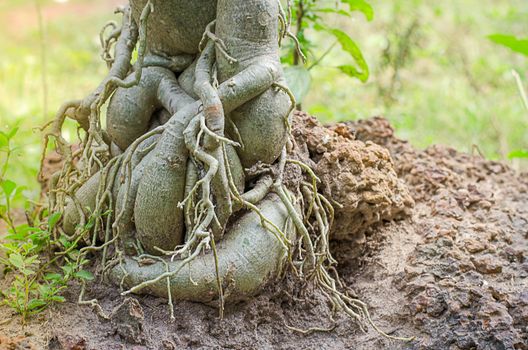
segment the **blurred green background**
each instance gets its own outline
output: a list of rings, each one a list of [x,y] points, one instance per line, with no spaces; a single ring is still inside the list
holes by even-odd
[[[358,13],[351,19],[337,17],[329,19],[330,23],[348,32],[360,46],[371,68],[371,79],[365,84],[345,76],[332,66],[346,63],[351,58],[336,50],[312,71],[313,81],[311,90],[302,107],[325,122],[365,118],[376,115],[386,116],[396,128],[398,136],[408,140],[418,148],[433,144],[445,144],[465,152],[472,152],[477,147],[488,158],[508,161],[518,169],[527,168],[520,160],[509,161],[506,157],[511,151],[528,148],[528,114],[521,102],[512,69],[520,73],[526,85],[528,81],[528,62],[525,58],[490,42],[485,36],[496,32],[528,37],[528,0],[446,0],[438,2],[419,0],[371,0],[376,15],[371,23]],[[109,19],[120,19],[113,15],[113,8],[124,1],[108,0],[5,0],[0,0],[0,130],[5,131],[20,127],[14,142],[18,148],[13,157],[7,176],[28,187],[36,199],[39,188],[36,182],[40,153],[40,131],[34,129],[53,118],[54,113],[63,101],[83,97],[101,81],[107,69],[100,57],[98,32]],[[324,52],[332,43],[314,33],[317,50]],[[38,4],[41,8],[42,20],[39,27]]]

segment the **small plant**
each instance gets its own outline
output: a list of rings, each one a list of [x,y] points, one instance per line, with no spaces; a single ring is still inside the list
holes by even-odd
[[[352,58],[353,62],[335,67],[348,76],[358,79],[365,83],[369,77],[369,68],[358,45],[346,32],[329,24],[325,15],[332,14],[345,17],[351,17],[353,12],[358,11],[364,14],[368,21],[373,20],[374,12],[372,6],[364,0],[341,0],[333,2],[318,0],[292,0],[290,8],[289,21],[295,29],[293,35],[297,37],[300,50],[290,47],[282,57],[283,63],[287,65],[285,71],[286,77],[299,105],[309,91],[311,83],[311,69],[321,64],[325,57],[339,44],[342,50]],[[332,43],[322,55],[316,56],[314,51],[315,45],[312,38],[308,35],[308,30],[314,30],[332,38]]]
[[[40,312],[53,302],[61,302],[65,300],[59,294],[65,286],[65,280],[62,275],[46,274],[40,280],[39,275],[42,270],[38,252],[42,247],[30,238],[26,240],[19,241],[20,234],[15,234],[19,238],[7,237],[8,243],[0,244],[0,249],[6,253],[7,258],[0,258],[0,262],[6,266],[6,269],[11,271],[13,275],[13,279],[10,286],[2,292],[3,299],[2,303],[10,307],[22,316],[24,321],[31,315]],[[27,234],[33,230],[28,230],[21,235],[29,237]],[[34,232],[38,236],[43,232]]]
[[[6,274],[6,280],[9,284],[0,291],[0,303],[9,307],[21,315],[24,323],[30,316],[42,311],[55,302],[63,302],[64,298],[60,294],[72,278],[88,280],[93,278],[90,272],[80,269],[88,260],[78,260],[79,253],[75,248],[77,242],[71,242],[64,236],[59,236],[58,240],[54,239],[54,231],[61,218],[61,213],[32,213],[26,212],[26,223],[17,224],[13,202],[20,201],[30,204],[30,200],[24,196],[24,186],[18,186],[15,181],[5,178],[9,168],[9,162],[15,148],[12,141],[19,129],[15,128],[7,133],[0,131],[0,151],[2,155],[0,178],[0,219],[6,223],[7,229],[7,236],[1,237],[0,252],[0,264]],[[58,245],[65,254],[57,255],[52,254]],[[53,272],[58,270],[58,265],[62,273]],[[45,218],[42,222],[39,217]]]
[[[519,53],[527,57],[528,57],[528,39],[520,39],[516,37],[511,35],[499,34],[488,35],[488,39],[495,43],[503,46],[508,48],[517,53]],[[522,82],[520,75],[513,69],[513,74],[516,81],[520,96],[522,100],[523,104],[528,112],[528,99],[527,94]],[[520,149],[510,152],[507,158],[514,159],[528,159],[528,149]]]

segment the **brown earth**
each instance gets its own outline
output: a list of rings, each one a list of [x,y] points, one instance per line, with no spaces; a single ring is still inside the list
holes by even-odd
[[[387,340],[371,329],[365,334],[348,318],[339,313],[333,315],[321,294],[308,287],[302,289],[293,277],[287,277],[253,299],[227,308],[224,320],[219,321],[217,310],[200,304],[185,302],[176,303],[176,322],[170,323],[165,300],[151,297],[136,297],[124,300],[116,290],[101,283],[91,284],[87,298],[98,298],[104,310],[111,313],[110,320],[101,319],[88,308],[76,305],[78,286],[73,286],[67,293],[67,302],[47,311],[24,327],[4,307],[0,312],[0,349],[133,349],[439,349],[528,349],[528,175],[515,173],[505,165],[460,153],[447,147],[435,146],[422,151],[395,137],[393,130],[385,119],[379,118],[331,126],[323,132],[315,120],[305,115],[298,115],[296,120],[303,120],[302,132],[297,123],[294,131],[299,147],[309,154],[312,165],[323,182],[322,189],[327,196],[343,204],[336,214],[336,225],[340,227],[334,234],[333,251],[340,263],[338,269],[344,281],[369,306],[374,322],[392,335],[417,337],[412,343]],[[301,328],[330,327],[332,331],[303,334],[289,330],[285,325]]]

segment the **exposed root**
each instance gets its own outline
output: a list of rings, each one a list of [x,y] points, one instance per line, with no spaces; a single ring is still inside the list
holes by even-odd
[[[277,1],[279,8],[279,23],[280,27],[279,44],[280,46],[282,44],[282,40],[286,37],[290,37],[289,38],[294,41],[295,49],[299,56],[302,60],[302,62],[306,62],[307,58],[303,51],[302,51],[300,43],[296,35],[291,32],[291,16],[292,18],[291,9],[291,1],[289,0],[287,2],[288,14],[287,16],[280,0]]]
[[[81,290],[78,299],[78,304],[81,305],[87,305],[93,308],[97,314],[97,315],[106,320],[110,320],[110,316],[106,313],[104,311],[96,299],[87,300],[83,300],[86,286],[86,282],[83,281],[81,286]]]
[[[59,110],[54,121],[45,126],[46,130],[43,137],[43,160],[50,140],[54,139],[59,153],[63,156],[64,164],[60,172],[54,175],[51,182],[49,208],[50,212],[64,212],[67,197],[69,198],[77,210],[79,222],[72,237],[67,235],[60,228],[56,228],[54,233],[57,243],[59,234],[70,242],[69,248],[59,253],[52,261],[65,257],[83,240],[88,244],[79,250],[76,259],[77,266],[81,266],[90,252],[101,252],[101,268],[103,273],[113,265],[120,262],[122,254],[119,249],[120,233],[117,225],[122,215],[121,211],[118,216],[114,215],[113,190],[120,167],[130,170],[126,175],[131,175],[130,160],[132,154],[144,138],[161,131],[155,130],[137,141],[131,148],[131,152],[108,161],[108,138],[102,130],[99,118],[101,108],[117,87],[125,88],[133,86],[141,79],[142,68],[146,50],[146,24],[148,17],[153,10],[153,4],[149,1],[143,11],[138,29],[130,16],[129,7],[118,11],[123,13],[123,26],[119,29],[114,21],[104,26],[100,36],[103,52],[102,56],[111,69],[109,75],[93,93],[84,99],[65,103]],[[88,131],[83,138],[81,148],[74,153],[62,135],[62,127],[67,116],[76,120]],[[94,169],[99,170],[97,193],[95,197],[95,206],[90,214],[85,212],[84,204],[74,193],[91,178]],[[88,305],[94,308],[99,316],[108,320],[108,316],[95,300],[84,301],[85,283],[83,281],[78,301],[80,305]],[[131,52],[138,42],[138,61],[134,80],[125,82],[123,79],[130,69]],[[114,246],[112,256],[107,265],[108,253],[110,246]],[[110,56],[110,48],[115,45],[115,57]],[[86,237],[87,231],[93,232],[91,238]],[[112,31],[105,37],[107,29]],[[97,243],[102,239],[102,245]]]
[[[82,182],[88,179],[94,166],[100,170],[103,166],[108,153],[107,137],[101,129],[100,120],[100,109],[117,87],[129,87],[137,84],[141,77],[141,69],[136,70],[135,80],[125,83],[124,79],[130,68],[130,58],[139,34],[138,55],[138,62],[142,63],[145,55],[146,45],[146,24],[148,17],[153,10],[153,5],[148,1],[142,14],[139,29],[131,19],[129,8],[123,9],[123,27],[117,32],[117,25],[112,23],[105,26],[101,35],[104,49],[109,47],[111,41],[116,41],[115,55],[109,75],[95,91],[84,99],[65,103],[59,110],[55,119],[51,124],[51,129],[43,135],[43,152],[46,152],[50,136],[55,138],[59,151],[64,156],[65,164],[60,176],[62,178],[72,177],[71,171],[73,159],[68,145],[61,133],[66,116],[77,120],[84,129],[88,131],[83,141],[81,159],[84,166],[79,179]],[[115,28],[109,38],[103,39],[102,36],[106,28]],[[66,188],[66,186],[57,181],[62,188]]]
[[[109,69],[110,69],[114,61],[114,57],[110,53],[112,46],[117,40],[121,34],[121,29],[115,21],[110,21],[104,25],[100,32],[99,37],[102,50],[101,54],[101,58],[105,61]],[[105,37],[106,32],[109,27],[112,31]]]
[[[285,327],[291,331],[299,333],[306,335],[309,335],[318,332],[330,332],[334,330],[336,328],[337,324],[332,320],[333,325],[327,328],[315,327],[311,327],[307,329],[302,329],[284,324]]]
[[[123,237],[120,224],[129,208],[135,157],[143,157],[138,149],[144,141],[158,134],[172,135],[177,133],[169,126],[159,126],[136,139],[125,152],[113,158],[109,156],[109,138],[101,128],[100,109],[117,88],[129,88],[141,82],[143,67],[160,66],[178,73],[190,64],[193,56],[169,57],[153,53],[147,54],[146,30],[148,17],[154,10],[153,4],[147,0],[137,27],[130,17],[130,8],[123,9],[123,27],[113,22],[106,23],[100,34],[102,57],[111,69],[109,75],[94,92],[83,100],[65,103],[44,137],[44,150],[52,137],[66,161],[62,171],[55,176],[50,198],[50,210],[63,211],[67,197],[73,202],[79,217],[79,226],[69,239],[75,246],[83,239],[87,245],[78,251],[77,262],[79,266],[90,252],[101,252],[101,275],[107,272],[115,279],[128,286],[122,296],[147,290],[157,295],[167,295],[170,320],[175,320],[173,298],[185,298],[208,302],[217,297],[220,318],[224,317],[224,303],[237,297],[230,294],[229,276],[237,273],[250,281],[234,281],[240,284],[232,288],[243,296],[253,295],[268,279],[280,276],[286,263],[303,282],[310,282],[325,295],[334,310],[342,310],[364,329],[368,323],[379,333],[387,338],[409,341],[413,338],[393,337],[380,330],[372,321],[366,304],[348,293],[335,269],[336,261],[330,253],[329,236],[334,217],[334,206],[318,190],[318,178],[310,166],[294,158],[292,140],[278,144],[278,151],[284,145],[278,163],[266,166],[265,173],[251,190],[241,194],[227,152],[228,147],[241,147],[241,143],[231,140],[225,131],[228,121],[224,115],[271,88],[284,91],[291,101],[284,122],[291,137],[290,116],[296,105],[295,97],[286,85],[280,84],[280,65],[267,62],[251,65],[221,87],[216,80],[215,51],[226,58],[230,65],[238,62],[230,55],[224,42],[214,32],[215,21],[207,26],[200,46],[201,54],[196,65],[194,91],[202,104],[181,121],[186,150],[181,166],[188,165],[184,198],[177,206],[183,210],[187,234],[184,241],[173,247],[153,248],[163,256],[144,254],[139,238],[135,249],[139,254],[132,266],[131,259],[125,256],[124,241],[131,237]],[[268,263],[261,256],[253,257],[261,265],[261,271],[249,266],[243,271],[232,271],[229,264],[240,257],[250,265],[250,257],[244,255],[256,252],[226,252],[224,242],[219,243],[231,217],[240,226],[230,228],[232,237],[226,237],[232,249],[242,242],[244,233],[274,252],[267,252],[276,260]],[[77,120],[86,131],[81,149],[74,153],[60,132],[66,116]],[[291,4],[288,0],[288,16],[281,5],[279,17],[280,30],[279,41],[288,36],[293,38],[300,57],[305,60],[297,38],[291,33]],[[83,200],[76,197],[75,192],[89,181],[96,182],[97,190],[92,210],[88,214]],[[96,300],[83,300],[86,285],[83,281],[78,303],[93,307],[101,317],[108,318]],[[329,328],[314,327],[304,330],[286,325],[287,329],[305,334],[332,331],[336,323],[331,319],[333,326]],[[307,179],[284,179],[287,165],[305,173]],[[122,206],[118,208],[114,190],[117,184],[125,191]],[[130,62],[132,51],[137,45],[138,59],[133,68]],[[215,268],[213,280],[206,270],[211,268],[211,253]],[[187,266],[190,272],[183,281],[179,273]],[[140,152],[148,153],[156,147],[155,142]],[[241,140],[235,124],[227,126]],[[231,214],[244,209],[248,211],[238,218]],[[193,288],[204,295],[191,295]],[[192,277],[197,264],[201,270]],[[83,166],[75,166],[74,161],[81,161]],[[145,251],[152,252],[143,240]],[[112,47],[116,47],[114,55],[109,54]],[[249,249],[262,248],[248,244]],[[188,290],[177,289],[183,284]],[[125,79],[130,72],[133,79]],[[258,276],[264,270],[267,276]]]
[[[223,55],[230,64],[234,64],[238,62],[238,60],[232,57],[228,52],[228,50],[224,42],[214,34],[214,28],[216,23],[216,19],[207,25],[202,41],[199,46],[201,51],[206,47],[207,40],[211,40],[215,45],[216,49]]]
[[[172,271],[168,271],[162,274],[155,278],[141,283],[121,293],[123,296],[141,291],[142,289],[155,284],[161,280],[171,277],[178,274],[185,266],[191,262],[204,250],[210,249],[210,245],[211,239],[209,235],[203,235],[203,237],[197,245],[193,252],[186,258],[183,261],[180,266],[176,269]]]
[[[319,180],[309,166],[297,160],[288,159],[287,161],[300,167],[312,178],[311,184],[301,185],[301,192],[304,199],[303,202],[308,204],[308,208],[305,213],[304,220],[300,218],[281,182],[280,176],[273,186],[273,189],[279,196],[288,210],[289,214],[302,238],[303,245],[299,247],[299,253],[304,249],[305,257],[301,259],[300,267],[301,276],[314,283],[317,288],[326,296],[334,309],[341,310],[357,321],[360,327],[364,328],[366,323],[370,324],[378,333],[386,338],[411,342],[414,338],[397,337],[386,334],[373,323],[367,305],[360,300],[349,296],[347,292],[340,291],[343,287],[339,276],[333,266],[337,263],[330,253],[329,246],[329,234],[334,212],[332,206],[324,196],[318,193],[316,184]],[[311,218],[315,219],[317,229],[312,229],[312,235],[306,227],[312,227]],[[335,278],[331,276],[330,271],[334,272]],[[311,238],[315,233],[315,239]]]
[[[290,108],[284,120],[286,128],[287,128],[288,134],[291,134],[291,126],[290,119],[291,113],[295,110],[297,103],[292,91],[286,86],[276,82],[272,86],[277,88],[283,91],[287,94],[290,99],[290,104],[291,102]]]

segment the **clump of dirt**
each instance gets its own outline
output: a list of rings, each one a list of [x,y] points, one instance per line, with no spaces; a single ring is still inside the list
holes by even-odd
[[[395,171],[393,162],[388,150],[370,141],[363,142],[355,139],[354,134],[349,128],[341,126],[326,128],[315,118],[304,113],[297,113],[294,117],[293,132],[296,142],[304,153],[303,161],[310,164],[321,181],[322,190],[326,197],[335,204],[335,220],[332,227],[331,235],[334,240],[345,240],[351,243],[339,245],[346,248],[347,260],[360,256],[366,243],[365,233],[368,228],[381,221],[388,221],[402,218],[410,215],[414,202],[405,184],[398,177]]]
[[[31,343],[25,336],[9,337],[1,335],[0,336],[0,349],[4,349],[8,350],[11,349],[16,350],[20,349],[20,350],[24,349],[31,350],[35,349],[35,348]]]
[[[332,246],[340,261],[338,269],[351,294],[356,295],[368,304],[375,323],[390,334],[417,337],[412,343],[389,341],[372,330],[365,334],[348,318],[339,313],[333,314],[323,295],[309,286],[301,286],[294,276],[289,275],[280,283],[270,286],[260,295],[243,303],[228,306],[224,320],[219,320],[217,310],[201,304],[176,302],[176,320],[171,324],[165,300],[147,296],[135,297],[124,304],[119,292],[100,283],[92,284],[86,297],[98,299],[105,311],[114,310],[109,321],[76,304],[77,286],[67,290],[67,302],[48,311],[45,321],[34,320],[23,330],[16,319],[0,327],[0,332],[15,337],[31,329],[29,339],[37,348],[74,349],[184,349],[209,348],[252,349],[270,348],[280,349],[528,349],[528,196],[528,177],[519,176],[503,164],[459,153],[449,148],[436,146],[420,151],[394,136],[394,131],[384,118],[334,125],[324,131],[310,116],[298,115],[295,120],[305,122],[306,148],[327,195],[348,205],[358,200],[358,207],[346,209],[356,220],[357,227],[344,227],[352,237],[362,231],[366,238],[359,266],[348,263],[357,257],[349,252],[359,243],[346,239],[335,240]],[[290,330],[287,325],[299,328],[319,327],[331,329],[303,334]],[[368,200],[370,191],[387,194],[381,202]],[[371,217],[362,213],[378,213],[379,220],[374,224],[367,225]],[[408,194],[416,201],[411,216],[404,217],[411,204]],[[387,174],[385,181],[369,182],[369,178]],[[372,185],[373,190],[362,192],[361,181]],[[299,124],[295,124],[297,143],[301,145]],[[360,170],[347,170],[339,167],[350,164]],[[0,309],[0,321],[6,318],[5,309]],[[374,165],[375,170],[364,173],[368,164]],[[337,220],[352,220],[344,213]],[[338,185],[336,181],[349,181],[347,186]]]

